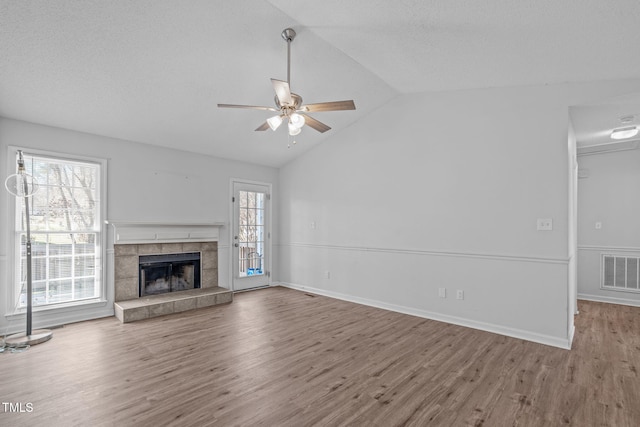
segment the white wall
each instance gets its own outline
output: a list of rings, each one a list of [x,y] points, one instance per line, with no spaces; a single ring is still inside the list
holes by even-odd
[[[588,172],[588,177],[579,179],[579,235],[578,284],[579,298],[640,306],[640,293],[613,291],[600,289],[600,261],[602,253],[622,253],[640,257],[640,223],[637,216],[640,211],[640,150],[612,152],[603,154],[579,156],[578,161],[580,169]],[[603,228],[595,229],[595,222],[601,222]]]
[[[229,213],[230,197],[229,191],[231,177],[270,183],[274,184],[274,201],[278,196],[277,179],[278,173],[277,169],[109,138],[8,119],[0,118],[0,176],[4,177],[15,171],[7,169],[8,162],[7,155],[9,145],[108,159],[108,171],[107,220],[174,222],[220,222],[230,223]],[[0,294],[3,302],[0,306],[0,328],[23,329],[23,320],[14,318],[6,319],[6,305],[7,285],[11,280],[8,265],[9,261],[8,232],[10,226],[8,218],[8,202],[10,197],[6,191],[0,191]],[[98,307],[62,311],[55,313],[34,313],[34,327],[49,326],[113,313],[113,277],[108,277],[108,302]],[[221,228],[221,239],[219,243],[219,282],[221,286],[230,287],[229,268],[230,244],[229,226]],[[277,221],[274,221],[273,237],[277,244]],[[273,214],[277,219],[277,205]],[[272,275],[277,277],[277,270]]]
[[[594,97],[620,93],[626,85],[622,82],[566,85],[471,90],[401,96],[280,170],[280,211],[281,219],[280,278],[289,286],[564,347],[570,346],[572,325],[569,289],[569,206],[568,107]],[[536,218],[553,218],[553,231],[536,231]],[[438,298],[439,287],[447,288],[447,299]],[[464,290],[464,300],[455,300],[455,290]]]

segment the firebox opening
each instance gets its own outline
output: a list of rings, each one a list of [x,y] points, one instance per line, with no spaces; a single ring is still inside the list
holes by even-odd
[[[200,273],[200,252],[187,253],[154,255],[139,256],[139,297],[192,289],[201,288]]]

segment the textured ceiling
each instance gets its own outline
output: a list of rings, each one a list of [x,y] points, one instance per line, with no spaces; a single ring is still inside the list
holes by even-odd
[[[0,0],[0,116],[272,166],[281,166],[401,93],[469,88],[631,78],[640,77],[640,18],[640,3],[636,0],[542,0],[526,2],[507,0],[364,1],[256,0],[219,1],[129,0]],[[287,150],[287,130],[253,132],[270,114],[260,111],[217,109],[217,102],[272,106],[274,98],[269,78],[286,79],[286,46],[279,33],[289,25],[299,33],[292,45],[291,88],[309,103],[354,98],[357,111],[315,113],[314,117],[334,128],[322,135],[307,127],[297,139],[297,145]]]
[[[398,0],[325,0],[321,1],[271,0],[275,5],[306,27],[354,59],[397,90],[404,93],[438,90],[630,78],[640,76],[640,57],[637,53],[640,45],[640,2],[636,0],[540,0],[524,1],[502,0]]]

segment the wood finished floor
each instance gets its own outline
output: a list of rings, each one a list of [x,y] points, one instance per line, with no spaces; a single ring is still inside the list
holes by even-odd
[[[580,301],[573,350],[568,351],[516,339],[281,288],[272,288],[235,295],[234,303],[127,324],[108,318],[68,325],[54,331],[54,339],[20,354],[0,354],[0,402],[33,403],[32,413],[6,413],[0,405],[0,426],[170,426],[237,425],[295,426],[319,425],[414,426],[640,426],[640,308]]]

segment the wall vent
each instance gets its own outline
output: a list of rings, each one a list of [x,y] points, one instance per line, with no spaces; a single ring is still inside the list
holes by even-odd
[[[603,289],[633,292],[640,292],[640,255],[633,256],[613,254],[602,254],[601,271],[601,288]]]

